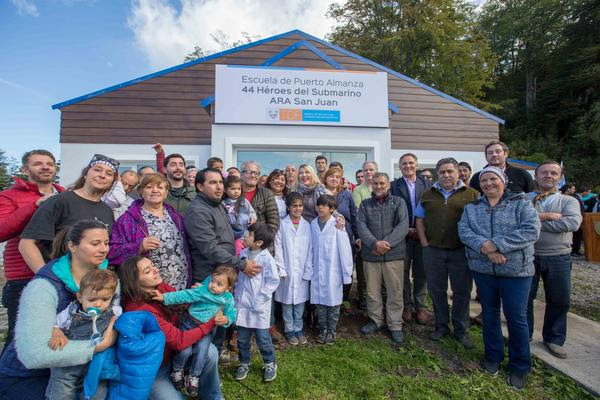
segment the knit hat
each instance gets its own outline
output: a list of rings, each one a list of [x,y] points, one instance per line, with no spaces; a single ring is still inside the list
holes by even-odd
[[[118,161],[112,158],[105,156],[101,154],[95,154],[91,160],[89,164],[89,168],[97,164],[99,164],[107,166],[112,169],[114,173],[118,172],[119,165]]]
[[[479,180],[481,183],[481,180],[482,176],[486,173],[493,173],[497,175],[502,181],[505,186],[507,182],[507,177],[505,173],[499,168],[494,166],[487,166],[480,172],[479,176]]]

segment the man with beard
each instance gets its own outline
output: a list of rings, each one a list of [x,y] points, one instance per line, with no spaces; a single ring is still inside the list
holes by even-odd
[[[169,183],[169,192],[165,200],[170,205],[179,213],[183,215],[187,207],[196,196],[195,189],[186,182],[186,171],[185,158],[180,154],[174,153],[165,157],[165,153],[161,144],[157,143],[153,147],[156,152],[157,170],[165,174]]]
[[[459,162],[459,178],[465,185],[469,186],[472,172],[472,168],[468,162],[462,161],[463,162]]]
[[[13,339],[16,319],[20,295],[25,286],[34,275],[33,271],[28,267],[18,249],[21,233],[38,207],[51,196],[64,190],[61,186],[52,183],[56,175],[57,169],[54,155],[47,150],[33,150],[24,154],[22,158],[22,172],[28,177],[27,181],[14,177],[15,184],[11,188],[0,192],[0,242],[7,242],[3,256],[3,264],[6,281],[2,294],[2,305],[7,309],[8,323],[8,329],[5,346]]]
[[[508,156],[509,150],[507,145],[500,141],[495,140],[485,145],[484,153],[488,164],[485,166],[495,166],[502,170],[506,175],[508,179],[506,186],[507,189],[513,192],[522,192],[527,193],[534,190],[534,185],[532,176],[526,171],[520,168],[512,166],[506,161]],[[475,189],[480,193],[483,194],[482,190],[479,183],[479,171],[470,179],[470,186]]]
[[[562,176],[562,168],[558,162],[551,160],[543,162],[536,167],[535,174],[535,179],[538,189],[534,192],[528,194],[539,216],[542,225],[539,239],[535,244],[534,260],[535,272],[533,278],[530,292],[527,312],[530,339],[533,333],[534,327],[533,301],[537,294],[540,277],[543,281],[546,305],[542,332],[543,342],[548,351],[557,358],[567,358],[567,352],[562,348],[566,339],[567,327],[567,314],[570,304],[571,272],[572,267],[571,248],[572,235],[580,226],[582,217],[577,200],[571,196],[562,194],[555,189]]]
[[[469,306],[471,290],[471,277],[468,269],[464,246],[458,235],[458,224],[466,204],[479,198],[477,191],[467,186],[459,180],[458,163],[454,158],[445,158],[438,161],[436,168],[438,181],[422,194],[421,201],[415,210],[416,219],[415,224],[417,232],[423,251],[423,257],[427,286],[434,307],[435,319],[435,330],[430,336],[431,340],[437,341],[450,333],[450,319],[447,293],[448,279],[452,290],[452,314],[451,318],[455,337],[466,349],[473,347],[468,335],[469,319]]]
[[[328,161],[326,157],[322,155],[320,155],[315,158],[315,166],[317,174],[321,182],[323,182],[324,177],[326,170],[327,172]]]

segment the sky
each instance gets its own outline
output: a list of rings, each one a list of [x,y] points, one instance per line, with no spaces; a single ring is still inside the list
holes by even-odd
[[[241,40],[244,32],[264,38],[298,28],[323,39],[333,24],[324,16],[329,2],[321,0],[131,0],[1,0],[0,8],[0,148],[10,156],[19,159],[23,153],[34,148],[48,149],[59,157],[60,110],[51,110],[51,105],[182,63],[185,56],[197,46],[210,51],[223,51],[210,35],[225,36],[229,42]]]
[[[209,51],[223,51],[210,35],[225,37],[230,43],[243,39],[244,32],[256,37],[265,38],[295,29],[299,29],[323,39],[335,23],[325,16],[330,1],[322,0],[0,0],[0,148],[10,156],[19,159],[23,153],[34,148],[51,150],[59,158],[60,110],[51,110],[51,105],[64,101],[182,63],[185,56],[197,46]],[[472,0],[476,5],[486,0]]]

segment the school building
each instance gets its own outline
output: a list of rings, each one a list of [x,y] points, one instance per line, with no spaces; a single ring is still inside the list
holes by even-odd
[[[398,157],[405,152],[413,152],[419,157],[420,168],[432,168],[441,157],[453,156],[459,161],[468,161],[476,172],[485,164],[483,148],[486,143],[499,137],[499,124],[505,123],[502,119],[365,58],[301,31],[294,30],[138,78],[51,106],[61,111],[60,141],[61,145],[61,184],[71,184],[95,152],[119,159],[123,170],[154,164],[153,143],[162,142],[167,153],[181,153],[189,164],[204,167],[207,158],[214,156],[222,158],[226,166],[238,166],[243,160],[257,160],[264,174],[288,164],[314,163],[315,155],[322,154],[345,165],[345,176],[354,181],[354,172],[366,159],[378,161],[382,171],[398,176]]]

